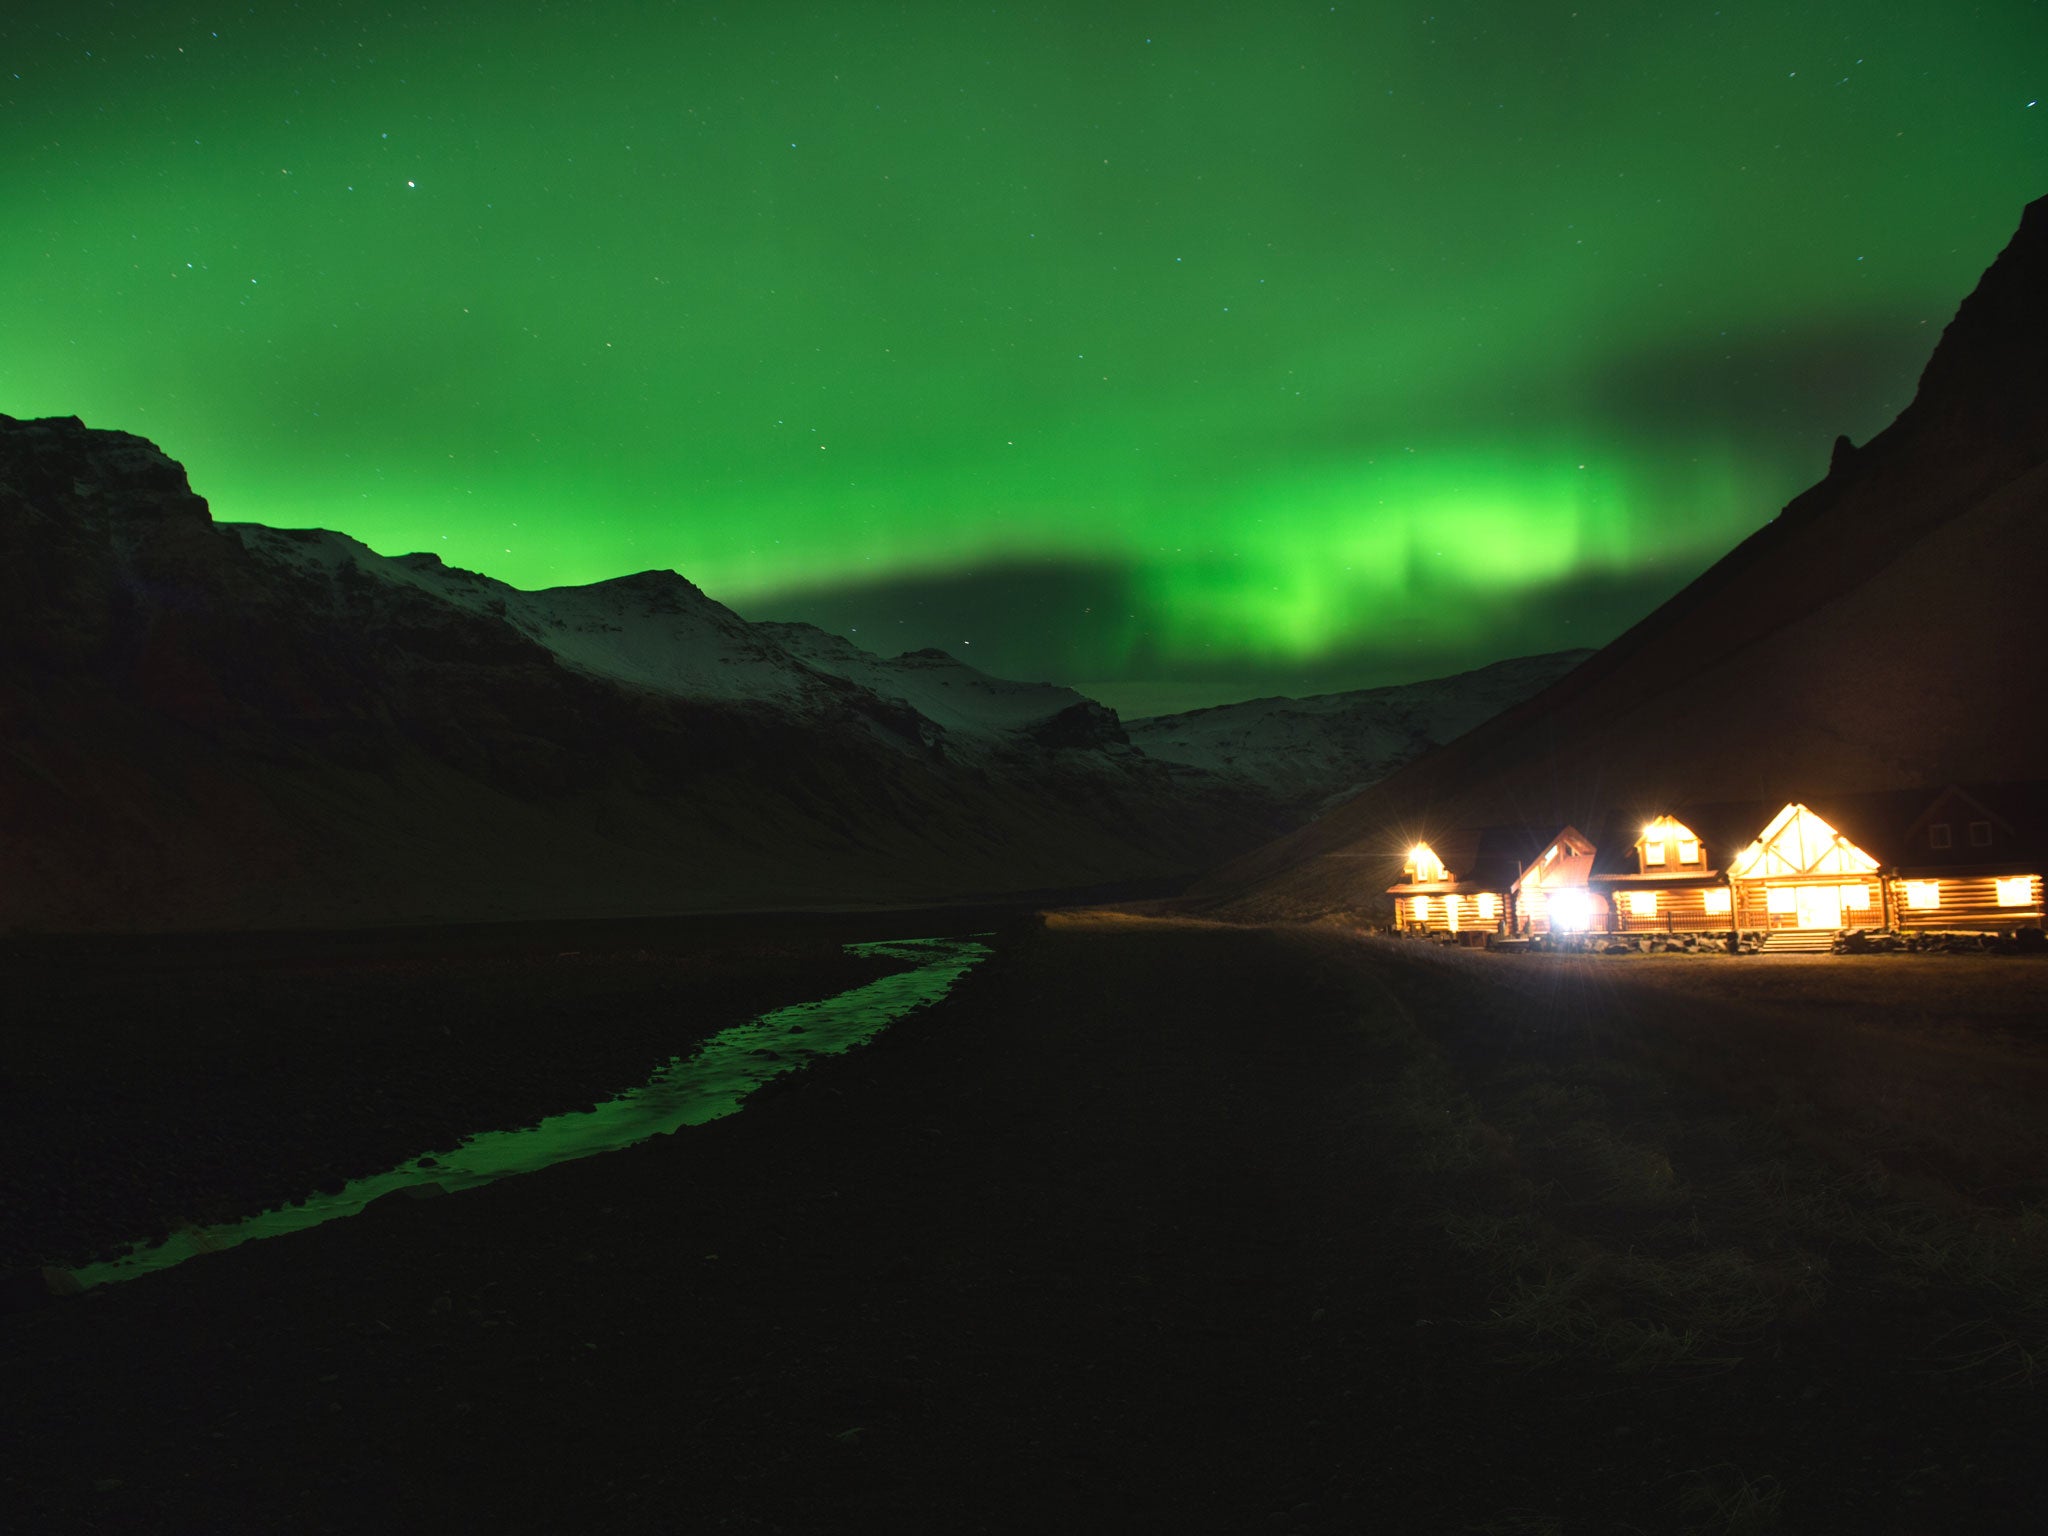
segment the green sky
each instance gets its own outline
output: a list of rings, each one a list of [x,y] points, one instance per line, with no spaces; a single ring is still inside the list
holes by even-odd
[[[1341,4],[569,4],[181,5],[95,4],[82,20],[0,24],[0,410],[141,431],[184,462],[221,519],[340,528],[391,554],[420,548],[528,587],[672,566],[751,618],[811,618],[886,652],[936,643],[996,672],[1077,683],[1126,710],[1381,683],[1612,636],[1822,474],[1833,435],[1870,436],[1903,406],[1942,326],[2048,180],[2048,4]]]

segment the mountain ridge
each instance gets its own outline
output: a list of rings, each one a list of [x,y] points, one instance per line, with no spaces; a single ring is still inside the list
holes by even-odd
[[[1690,800],[1782,800],[1969,781],[2048,779],[2048,733],[2036,619],[2048,569],[2048,198],[2029,204],[2013,238],[1944,329],[1911,404],[1862,448],[1837,446],[1829,473],[1671,599],[1555,684],[1498,715],[1449,748],[1408,764],[1325,818],[1204,877],[1196,891],[1243,915],[1305,917],[1338,910],[1379,911],[1409,842],[1447,825],[1509,824],[1554,829],[1630,806],[1650,816]]]
[[[748,622],[674,571],[641,571],[586,586],[526,591],[423,552],[385,557],[341,533],[216,522],[178,464],[145,439],[64,419],[0,420],[0,705],[9,731],[0,766],[0,822],[10,854],[0,925],[47,928],[309,926],[825,905],[927,904],[1023,891],[1175,880],[1272,837],[1295,814],[1257,778],[1151,756],[1133,744],[1114,712],[1065,686],[996,679],[940,651],[883,658],[807,624]]]

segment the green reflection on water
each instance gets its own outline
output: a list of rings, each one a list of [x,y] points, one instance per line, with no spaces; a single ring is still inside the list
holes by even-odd
[[[309,1196],[304,1203],[270,1210],[234,1223],[181,1230],[163,1242],[72,1271],[81,1290],[168,1268],[198,1254],[222,1251],[253,1239],[277,1236],[355,1214],[374,1201],[398,1193],[456,1192],[555,1164],[616,1150],[735,1112],[748,1094],[775,1076],[800,1068],[813,1057],[840,1054],[864,1042],[911,1009],[944,997],[957,980],[990,953],[989,946],[968,938],[927,938],[846,945],[848,953],[917,962],[913,967],[828,998],[778,1009],[712,1036],[687,1057],[675,1057],[646,1083],[590,1110],[556,1115],[524,1129],[480,1133],[446,1154],[420,1157],[380,1174],[354,1180],[334,1194]]]

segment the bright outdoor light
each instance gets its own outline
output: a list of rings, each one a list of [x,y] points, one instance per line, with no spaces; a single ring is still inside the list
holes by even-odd
[[[1561,931],[1584,931],[1590,922],[1591,900],[1583,891],[1564,890],[1553,893],[1550,899],[1550,911],[1552,926]]]

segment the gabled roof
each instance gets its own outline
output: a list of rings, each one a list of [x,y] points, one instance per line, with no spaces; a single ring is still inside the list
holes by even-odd
[[[1886,852],[1881,855],[1887,865],[1925,874],[2005,873],[2039,873],[2048,867],[2048,783],[1950,785],[1919,795],[1919,803],[1885,834]],[[1948,848],[1934,848],[1928,831],[1934,824],[1946,822],[1950,828]],[[1988,824],[1990,843],[1971,842],[1972,823]]]
[[[1495,826],[1476,828],[1455,828],[1417,839],[1426,843],[1443,863],[1451,879],[1448,883],[1396,885],[1389,891],[1508,891],[1521,870],[1547,846],[1552,832],[1524,827]]]
[[[1565,826],[1545,840],[1543,848],[1523,865],[1516,875],[1515,887],[1536,887],[1583,886],[1591,875],[1597,853],[1597,844],[1575,826]]]
[[[1897,791],[1835,794],[1818,789],[1797,799],[1886,869],[1941,865],[1962,873],[1971,865],[2026,865],[2031,873],[2048,866],[2048,783],[1954,785]],[[1662,806],[1643,816],[1611,816],[1588,830],[1598,844],[1595,876],[1633,877],[1638,874],[1635,845],[1643,826],[1657,814],[1668,814],[1691,829],[1702,841],[1706,871],[1718,875],[1767,828],[1788,802],[1749,800]],[[1992,849],[1967,847],[1967,821],[1991,818],[1997,835]],[[1925,826],[1946,816],[1953,821],[1952,849],[1938,851],[1928,847]]]
[[[1621,879],[1641,876],[1636,849],[1643,827],[1660,816],[1669,816],[1691,830],[1702,844],[1703,866],[1684,873],[1693,878],[1720,874],[1734,856],[1748,846],[1781,809],[1784,802],[1748,800],[1740,801],[1662,805],[1631,813],[1620,813],[1603,818],[1599,827],[1591,833],[1599,846],[1594,865],[1594,876]]]
[[[1785,809],[1787,800],[1750,800],[1641,806],[1582,821],[1572,828],[1513,826],[1450,829],[1424,839],[1443,862],[1452,880],[1432,885],[1391,887],[1391,891],[1508,891],[1564,832],[1577,831],[1594,846],[1590,878],[1611,889],[1626,881],[1670,885],[1718,879]],[[1899,869],[1911,874],[2048,873],[2048,782],[1967,785],[1844,795],[1817,790],[1800,801],[1886,870]],[[1636,846],[1645,825],[1664,814],[1687,826],[1701,840],[1704,857],[1700,869],[1647,877],[1638,868]],[[1928,846],[1926,826],[1945,817],[1953,823],[1952,848],[1936,851]],[[1993,823],[1996,839],[1991,849],[1968,845],[1967,823],[1986,819]]]

